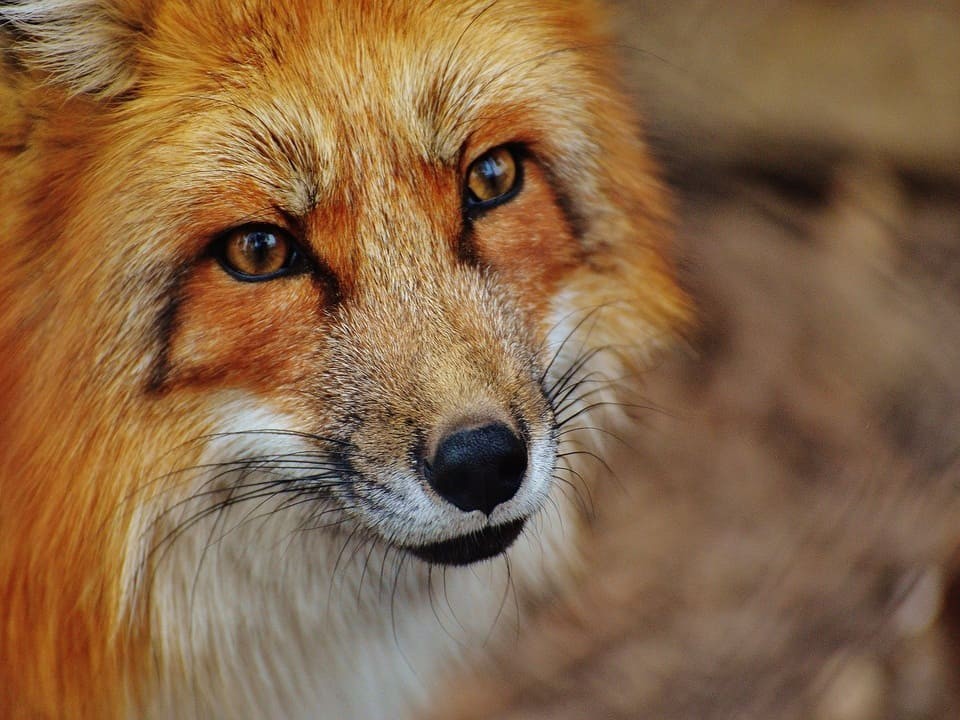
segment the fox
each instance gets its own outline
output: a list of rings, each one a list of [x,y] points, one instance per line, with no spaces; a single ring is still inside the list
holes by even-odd
[[[602,478],[601,434],[629,421],[623,410],[652,358],[682,337],[694,314],[674,257],[671,201],[618,72],[609,11],[593,0],[10,0],[0,3],[0,246],[6,264],[0,282],[0,703],[8,718],[415,718],[458,667],[495,645],[510,597],[541,597],[576,575],[587,520],[582,495]]]

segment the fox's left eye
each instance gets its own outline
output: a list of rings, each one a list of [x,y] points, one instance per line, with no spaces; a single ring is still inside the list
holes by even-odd
[[[303,258],[293,238],[283,229],[269,225],[248,225],[231,230],[219,239],[214,247],[214,255],[226,271],[235,278],[242,281],[251,282],[267,280],[301,271],[304,267]]]
[[[489,151],[475,160],[468,169],[466,180],[466,200],[467,210],[482,210],[505,202],[513,197],[521,186],[521,165],[514,151],[509,146],[500,146]]]

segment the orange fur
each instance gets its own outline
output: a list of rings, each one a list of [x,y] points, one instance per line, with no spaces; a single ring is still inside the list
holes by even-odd
[[[6,65],[0,80],[0,248],[7,263],[0,286],[0,702],[10,717],[120,717],[147,707],[170,649],[156,638],[163,609],[151,595],[152,554],[140,559],[130,545],[144,513],[155,520],[187,495],[175,472],[202,461],[196,439],[219,430],[214,418],[224,393],[243,392],[313,433],[343,426],[346,411],[361,426],[351,441],[371,458],[405,450],[405,426],[435,427],[485,404],[536,416],[544,404],[523,378],[538,370],[510,350],[518,337],[548,360],[547,333],[559,313],[613,306],[593,327],[590,343],[636,346],[635,364],[684,324],[689,310],[668,263],[670,209],[626,102],[613,86],[601,12],[591,3],[370,1],[66,0],[63,17],[5,18]],[[318,258],[337,288],[315,274],[247,285],[228,276],[206,250],[219,232],[252,221],[285,227]],[[524,187],[515,199],[477,218],[469,240],[481,268],[458,265],[463,173],[476,156],[507,142],[526,147]],[[347,393],[334,381],[362,364]],[[162,537],[163,522],[146,523],[148,537]],[[84,45],[75,28],[95,30]]]

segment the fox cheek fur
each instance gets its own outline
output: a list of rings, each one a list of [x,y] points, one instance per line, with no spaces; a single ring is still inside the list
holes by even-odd
[[[616,91],[602,12],[591,2],[335,2],[331,0],[28,0],[0,4],[0,167],[0,246],[9,267],[0,277],[0,603],[0,706],[24,717],[396,717],[429,702],[451,659],[485,640],[511,592],[535,594],[577,563],[576,485],[599,469],[575,455],[616,419],[596,406],[622,400],[649,357],[688,325],[689,306],[670,265],[670,210],[625,99]],[[443,622],[434,603],[442,595],[454,619]]]

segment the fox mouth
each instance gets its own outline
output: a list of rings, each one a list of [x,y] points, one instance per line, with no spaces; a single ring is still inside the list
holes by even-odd
[[[488,527],[472,533],[439,542],[416,546],[405,546],[404,549],[415,556],[432,564],[458,566],[468,565],[501,554],[518,538],[524,527],[526,519],[521,518],[498,526]]]

